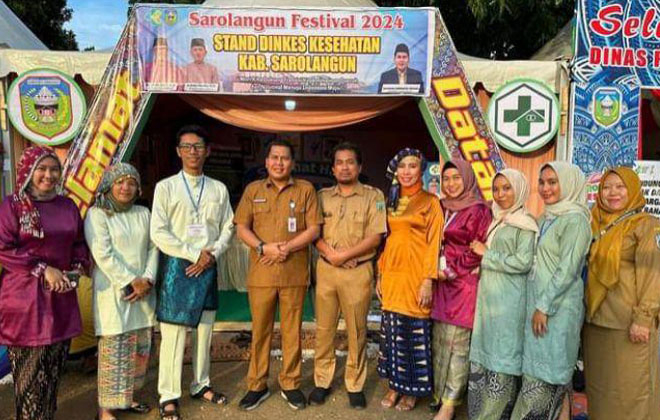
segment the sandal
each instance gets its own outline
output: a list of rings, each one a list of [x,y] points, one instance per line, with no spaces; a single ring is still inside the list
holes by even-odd
[[[177,398],[173,400],[169,400],[159,404],[159,412],[161,420],[183,420],[179,412],[179,402]],[[164,408],[169,405],[174,405],[174,409],[166,409]]]
[[[205,386],[198,392],[192,396],[192,398],[201,400],[208,403],[216,405],[226,405],[228,401],[227,397],[223,394],[215,391],[209,386]],[[205,397],[205,394],[210,391],[212,395],[210,399]]]
[[[381,401],[381,406],[385,408],[391,408],[395,406],[399,398],[399,394],[396,391],[389,389]]]
[[[148,404],[136,402],[134,401],[129,408],[118,410],[120,411],[129,413],[142,414],[146,414],[150,412],[151,408]]]
[[[395,407],[397,411],[410,411],[414,409],[416,404],[416,397],[412,396],[403,396]]]

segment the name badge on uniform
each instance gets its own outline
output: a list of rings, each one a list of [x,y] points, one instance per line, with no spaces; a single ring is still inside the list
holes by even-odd
[[[257,198],[253,199],[253,202],[256,203],[266,203],[266,198]]]
[[[446,269],[447,267],[447,261],[445,256],[443,254],[439,259],[439,270],[442,271]]]
[[[288,226],[288,232],[291,233],[295,233],[297,230],[297,223],[294,211],[295,207],[295,202],[291,199],[289,202],[289,214],[287,226]]]
[[[205,226],[202,224],[189,224],[186,229],[187,235],[187,237],[191,238],[200,237],[204,236],[205,230]]]
[[[288,231],[289,233],[293,233],[297,232],[297,221],[295,217],[289,217],[288,220]]]

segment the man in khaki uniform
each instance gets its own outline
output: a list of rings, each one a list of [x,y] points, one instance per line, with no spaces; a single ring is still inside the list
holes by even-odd
[[[362,391],[367,374],[366,338],[367,334],[367,317],[372,295],[372,283],[374,275],[373,260],[383,235],[386,231],[386,216],[384,196],[381,191],[358,181],[361,168],[361,154],[359,149],[351,143],[342,143],[334,148],[332,170],[337,182],[336,186],[321,190],[318,195],[324,219],[322,238],[315,243],[320,255],[317,266],[316,287],[316,315],[317,321],[314,378],[316,386],[308,398],[311,405],[323,404],[329,394],[336,364],[334,342],[340,310],[345,321],[349,351],[345,371],[345,382],[351,407],[361,409],[366,408],[366,400]]]
[[[234,217],[238,235],[251,249],[247,286],[252,320],[252,332],[251,355],[247,379],[248,392],[238,405],[245,410],[253,410],[270,395],[267,384],[275,310],[279,305],[283,358],[279,381],[283,397],[293,409],[305,409],[306,399],[300,390],[301,362],[301,332],[303,305],[309,278],[309,245],[318,237],[323,220],[318,206],[316,192],[311,183],[290,177],[294,165],[292,145],[284,141],[274,141],[268,146],[266,162],[268,178],[253,182],[246,187]]]

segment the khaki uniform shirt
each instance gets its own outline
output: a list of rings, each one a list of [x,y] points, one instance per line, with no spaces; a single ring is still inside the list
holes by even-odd
[[[384,196],[382,192],[376,188],[358,183],[350,196],[342,196],[338,186],[323,189],[319,191],[318,196],[324,222],[322,237],[327,244],[336,249],[344,249],[354,247],[365,238],[372,235],[386,233],[386,214]],[[374,258],[376,251],[375,249],[368,254],[359,257],[360,263]]]
[[[288,185],[281,190],[268,179],[253,182],[246,187],[235,214],[234,223],[248,226],[263,243],[289,241],[312,225],[319,225],[323,223],[314,186],[307,181],[291,178]],[[280,287],[307,286],[309,279],[309,251],[308,247],[290,254],[286,261],[269,266],[259,263],[256,251],[251,248],[247,287]],[[289,217],[295,218],[295,232],[289,232]]]
[[[657,218],[649,216],[641,221],[624,236],[621,252],[621,258],[619,274],[619,282],[607,292],[607,296],[591,319],[587,318],[587,322],[603,327],[615,329],[628,329],[632,323],[651,328],[658,326],[658,315],[660,311],[660,222]]]

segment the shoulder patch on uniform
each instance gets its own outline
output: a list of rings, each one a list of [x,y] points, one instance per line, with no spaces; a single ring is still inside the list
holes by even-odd
[[[376,204],[376,209],[379,211],[384,211],[385,209],[385,202],[383,201],[377,201]]]

